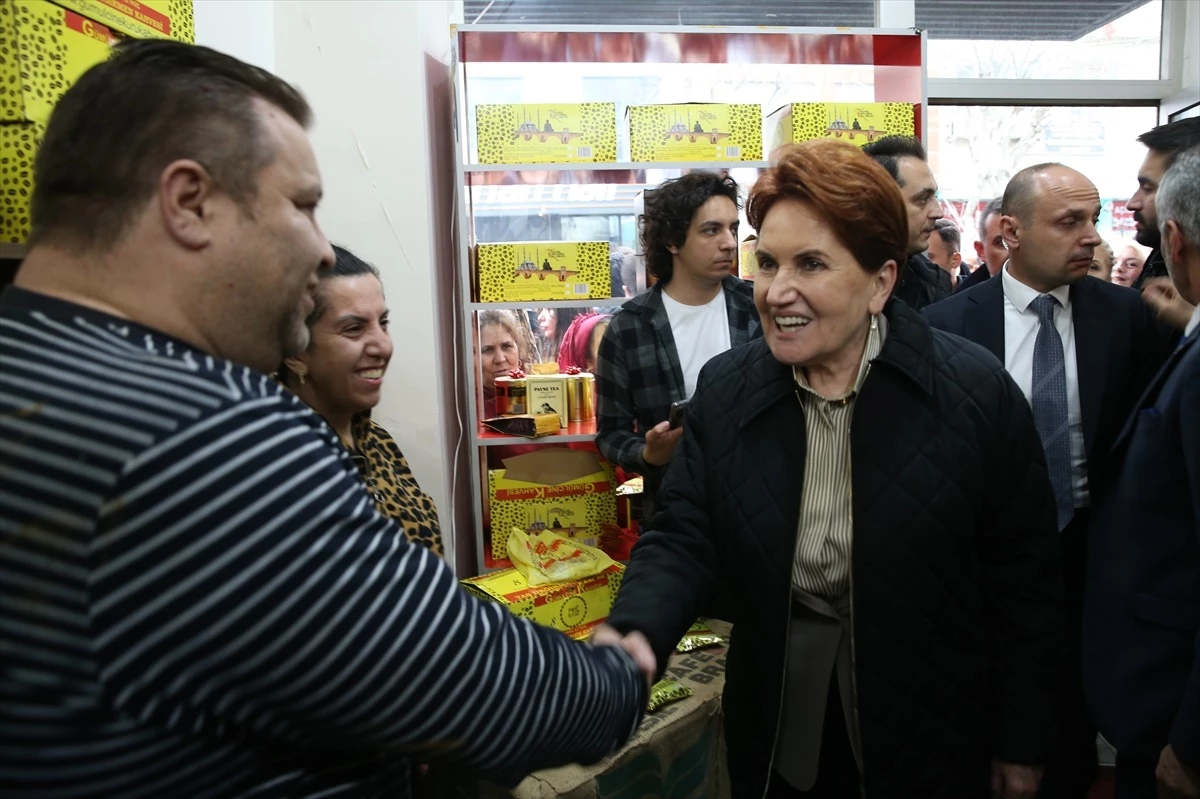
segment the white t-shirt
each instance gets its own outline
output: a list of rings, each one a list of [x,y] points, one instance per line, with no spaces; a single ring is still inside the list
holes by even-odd
[[[724,290],[720,290],[712,301],[702,306],[684,305],[670,298],[664,290],[662,298],[669,320],[684,379],[686,396],[689,400],[695,390],[699,372],[708,360],[730,349],[731,345]]]

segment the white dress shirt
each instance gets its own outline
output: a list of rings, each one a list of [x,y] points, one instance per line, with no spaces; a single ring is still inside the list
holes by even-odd
[[[1194,309],[1189,321],[1185,329],[1185,337],[1191,335],[1200,325],[1200,305],[1197,305]]]
[[[1037,314],[1030,306],[1040,294],[1011,275],[1007,263],[1001,272],[1004,292],[1004,317],[1005,368],[1031,404],[1035,342],[1040,326]],[[1062,342],[1067,386],[1068,416],[1072,469],[1072,483],[1075,507],[1079,508],[1089,506],[1086,452],[1082,423],[1075,339],[1069,286],[1062,286],[1049,293],[1061,304],[1055,311],[1055,324]]]

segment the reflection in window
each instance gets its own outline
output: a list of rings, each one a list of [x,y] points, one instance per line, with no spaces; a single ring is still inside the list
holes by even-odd
[[[916,0],[917,26],[928,29],[928,75],[933,78],[1154,80],[1160,77],[1161,0],[1148,0],[1113,20],[1104,15],[1127,10],[1133,3],[1102,0],[1095,2],[1048,2],[1019,15],[1014,12],[1012,4],[1001,0]]]
[[[948,216],[958,222],[963,235],[963,253],[971,251],[976,235],[978,210],[990,200],[1001,195],[1010,177],[1022,168],[1043,162],[1059,162],[1078,170],[1095,183],[1102,199],[1101,236],[1114,240],[1133,237],[1133,222],[1124,204],[1136,188],[1136,175],[1147,150],[1135,139],[1157,124],[1157,108],[1149,107],[934,106],[930,108],[928,131],[930,164],[940,184],[940,196]]]

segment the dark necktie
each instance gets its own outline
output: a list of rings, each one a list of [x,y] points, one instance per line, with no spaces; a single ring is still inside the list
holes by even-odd
[[[1063,344],[1054,322],[1054,311],[1059,305],[1058,300],[1050,295],[1040,295],[1031,304],[1038,317],[1039,327],[1035,342],[1032,384],[1032,408],[1035,421],[1044,449],[1050,478],[1056,500],[1058,527],[1060,532],[1074,515],[1070,437],[1069,433],[1067,388]]]

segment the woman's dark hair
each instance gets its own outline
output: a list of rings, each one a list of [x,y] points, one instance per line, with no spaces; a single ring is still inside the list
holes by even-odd
[[[336,260],[332,266],[322,267],[318,270],[318,286],[313,295],[314,307],[306,319],[306,325],[311,329],[328,308],[323,287],[330,280],[370,274],[382,283],[379,270],[340,245],[332,245]],[[287,386],[293,376],[285,364],[281,364],[277,374],[278,379]]]
[[[682,247],[697,210],[714,196],[725,196],[739,208],[738,186],[732,178],[711,172],[693,172],[676,179],[668,180],[655,189],[646,191],[644,201],[644,211],[639,218],[641,225],[641,240],[647,270],[658,283],[668,284],[673,275],[673,256],[668,247]]]

